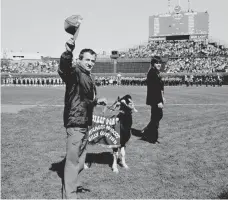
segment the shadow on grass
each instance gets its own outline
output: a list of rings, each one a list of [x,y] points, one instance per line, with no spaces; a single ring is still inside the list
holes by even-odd
[[[93,163],[102,164],[108,164],[110,168],[112,166],[113,158],[112,153],[110,152],[104,152],[100,153],[87,153],[86,157],[86,161],[84,161],[90,165]],[[62,184],[64,180],[64,169],[66,158],[62,159],[64,160],[54,163],[52,163],[50,168],[48,169],[50,170],[57,173],[60,179],[61,178],[62,180]]]
[[[62,161],[54,163],[52,163],[51,167],[48,169],[50,170],[57,173],[59,177],[61,180],[62,186],[61,191],[63,196],[64,179],[64,168],[66,159],[65,157]],[[77,189],[77,193],[81,193],[90,192],[90,190],[82,186],[78,186]]]
[[[133,128],[131,129],[132,135],[133,135],[140,138],[138,139],[140,140],[151,143],[155,144],[157,141],[152,141],[145,137],[144,134],[143,135],[141,130],[138,130]]]
[[[141,130],[139,130],[132,128],[131,131],[132,135],[136,136],[137,137],[142,137],[142,135]]]
[[[63,183],[64,177],[64,169],[66,158],[65,158],[61,161],[56,163],[52,163],[51,167],[48,169],[50,170],[57,173],[60,178],[62,179],[62,183]]]
[[[92,163],[103,164],[108,164],[110,168],[112,166],[113,158],[112,153],[110,152],[103,152],[101,153],[87,153],[86,158],[86,164],[87,162],[90,166]]]
[[[61,190],[62,196],[63,199],[63,195],[64,179],[64,169],[66,158],[65,158],[61,161],[56,163],[52,163],[50,168],[48,169],[50,170],[57,173],[61,180],[62,186]]]
[[[156,139],[155,139],[150,136],[148,139],[145,134],[147,133],[144,133],[143,135],[142,130],[138,130],[133,128],[131,129],[132,135],[133,135],[137,137],[141,137],[138,139],[149,143],[154,144],[161,143]]]

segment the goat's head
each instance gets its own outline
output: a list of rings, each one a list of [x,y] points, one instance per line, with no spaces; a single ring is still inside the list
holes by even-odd
[[[120,98],[119,96],[113,106],[115,108],[113,109],[118,109],[122,112],[131,113],[132,111],[137,112],[138,112],[135,107],[134,104],[134,103],[131,96],[128,94]]]

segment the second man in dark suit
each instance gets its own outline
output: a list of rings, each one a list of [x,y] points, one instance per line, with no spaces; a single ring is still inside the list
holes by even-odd
[[[146,104],[150,106],[151,106],[151,117],[150,121],[147,126],[143,129],[142,134],[143,134],[142,139],[146,140],[151,143],[159,143],[158,138],[158,133],[159,123],[163,116],[164,96],[164,84],[160,76],[160,70],[163,62],[161,58],[158,56],[154,56],[151,60],[151,66],[147,74],[147,91]]]

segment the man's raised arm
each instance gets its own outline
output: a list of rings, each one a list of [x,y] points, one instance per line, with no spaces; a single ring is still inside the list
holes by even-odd
[[[73,36],[72,38],[67,41],[65,45],[66,49],[66,51],[62,53],[61,57],[60,58],[60,64],[58,70],[58,72],[63,81],[66,82],[74,71],[75,70],[72,65],[73,57],[73,53],[72,53],[75,47],[75,40],[77,39],[80,28],[80,24],[81,22],[79,19],[78,23],[74,22],[77,23],[73,25],[67,24],[69,25],[64,28],[66,28],[65,30],[67,31],[67,28],[75,30],[75,32],[72,32]]]

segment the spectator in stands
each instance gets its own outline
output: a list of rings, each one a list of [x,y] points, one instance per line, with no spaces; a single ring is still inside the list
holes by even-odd
[[[121,57],[130,58],[142,58],[149,57],[153,55],[158,55],[160,56],[169,55],[169,57],[192,57],[190,56],[198,57],[203,55],[206,56],[227,56],[228,54],[228,49],[226,48],[222,45],[218,45],[215,43],[209,43],[204,39],[198,40],[194,40],[190,39],[192,40],[177,40],[155,41],[150,41],[146,44],[145,45],[141,45],[131,48],[124,52],[120,52],[121,56]]]
[[[98,104],[107,104],[106,99],[98,99],[96,96],[96,87],[94,81],[92,80],[90,72],[95,64],[96,58],[96,53],[91,49],[83,49],[80,53],[79,58],[79,62],[77,62],[76,66],[72,66],[73,53],[72,53],[75,47],[75,43],[74,39],[71,39],[66,42],[66,51],[61,55],[60,62],[60,66],[58,72],[60,76],[66,85],[65,99],[64,118],[64,125],[66,129],[67,134],[67,138],[66,159],[64,171],[64,185],[63,194],[65,198],[70,199],[76,199],[77,185],[78,177],[79,173],[83,170],[86,154],[86,149],[88,141],[88,126],[92,125],[92,120],[93,108]]]
[[[160,76],[160,70],[162,62],[162,59],[158,56],[154,56],[151,61],[151,67],[148,72],[147,77],[147,93],[146,104],[150,106],[151,106],[151,118],[149,123],[146,127],[142,132],[143,136],[142,139],[143,139],[152,143],[159,143],[158,138],[158,133],[159,123],[163,116],[164,95],[164,85],[162,80]]]

